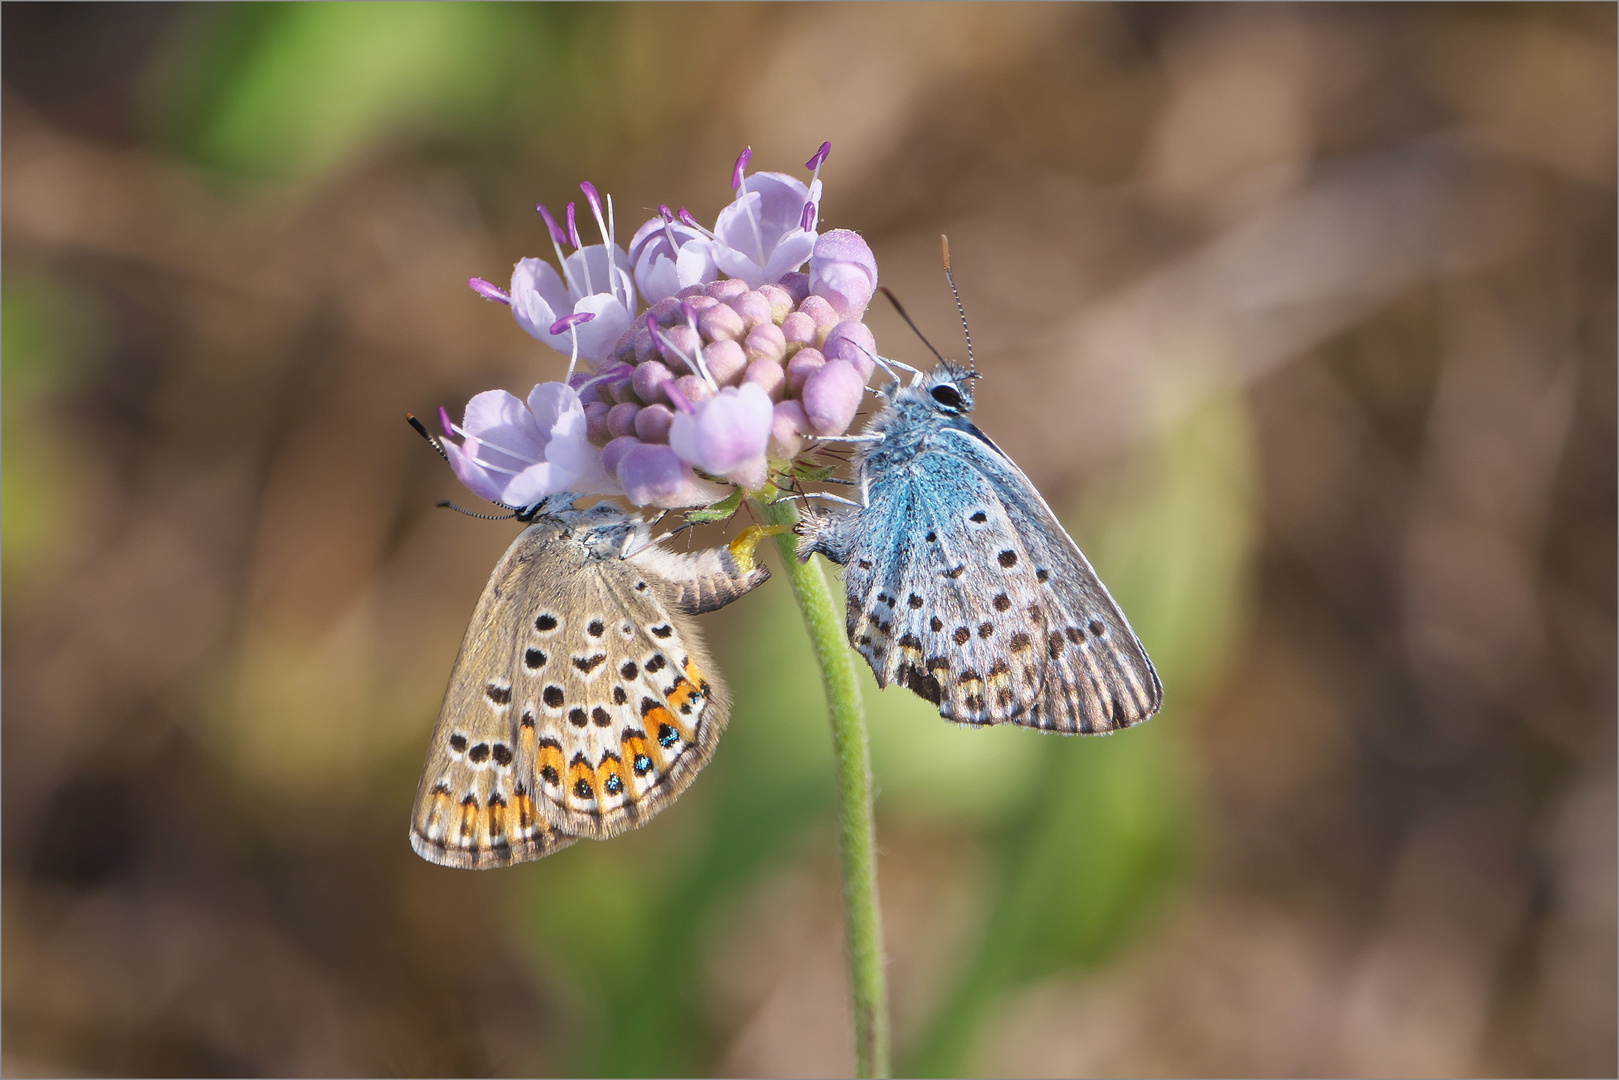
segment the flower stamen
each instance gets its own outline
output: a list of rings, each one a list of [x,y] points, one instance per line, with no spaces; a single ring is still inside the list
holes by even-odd
[[[556,220],[544,204],[536,204],[536,208],[546,223],[566,286],[571,293],[578,293],[578,287],[568,263],[563,253],[562,246],[568,239]]]

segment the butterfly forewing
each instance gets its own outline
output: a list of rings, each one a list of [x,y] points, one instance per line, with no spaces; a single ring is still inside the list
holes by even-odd
[[[623,528],[624,517],[598,507],[591,512],[596,533],[568,527],[580,514],[542,517],[520,535],[497,566],[474,613],[452,674],[419,789],[411,833],[413,847],[429,861],[464,867],[496,866],[540,857],[582,838],[607,838],[642,823],[684,790],[710,757],[727,718],[728,698],[687,609],[692,594],[734,599],[769,577],[763,566],[738,567],[728,554],[673,555],[652,547],[626,560],[617,545],[592,542],[607,527]]]
[[[427,860],[455,867],[497,866],[537,858],[574,842],[540,813],[536,799],[531,760],[518,760],[525,744],[519,733],[519,712],[513,708],[516,674],[512,660],[522,628],[518,623],[520,604],[546,560],[563,558],[561,529],[551,522],[533,524],[516,539],[497,565],[468,625],[432,738],[413,813],[411,840],[414,848]]]
[[[1021,542],[1019,553],[1038,584],[1043,615],[1045,674],[1033,725],[1068,732],[1104,732],[1132,725],[1154,714],[1162,704],[1162,685],[1148,656],[1121,609],[1080,550],[1026,476],[1001,451],[979,435],[953,431],[950,438],[979,444],[968,448],[970,458],[989,480],[992,490],[1007,493],[996,504],[1005,516],[1007,531]],[[1007,560],[1006,554],[996,553],[997,563]]]

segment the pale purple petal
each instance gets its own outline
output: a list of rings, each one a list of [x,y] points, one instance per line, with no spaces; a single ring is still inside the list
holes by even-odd
[[[739,471],[754,475],[754,462],[764,454],[772,423],[772,404],[766,391],[755,383],[745,383],[740,387],[726,387],[713,398],[694,407],[690,413],[682,412],[675,415],[669,433],[670,445],[682,459],[714,475],[727,476]]]
[[[452,470],[465,486],[479,496],[491,502],[501,502],[505,476],[501,474],[498,481],[473,460],[463,453],[455,443],[446,440],[442,445]]]
[[[634,505],[654,505],[668,507],[693,504],[705,500],[688,465],[680,460],[669,446],[637,442],[626,451],[617,463],[617,474],[626,498]]]
[[[617,491],[599,467],[598,454],[588,441],[586,413],[575,391],[558,381],[536,385],[526,403],[502,390],[482,392],[469,401],[462,426],[464,441],[458,445],[447,437],[442,443],[457,477],[479,496],[511,506],[530,506],[546,495],[566,490],[606,494]]]
[[[557,319],[573,310],[573,302],[561,277],[548,263],[536,258],[524,258],[515,265],[511,283],[510,302],[514,317],[527,333],[550,345],[549,328]]]
[[[741,279],[754,289],[798,268],[809,257],[814,245],[814,235],[800,229],[802,208],[810,196],[809,189],[795,178],[783,174],[766,172],[748,177],[746,191],[721,212],[716,223],[713,256],[718,268],[730,277]]]

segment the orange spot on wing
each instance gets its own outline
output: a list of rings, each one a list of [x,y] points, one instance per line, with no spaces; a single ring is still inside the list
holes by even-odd
[[[459,820],[457,830],[457,841],[463,846],[475,846],[478,837],[480,813],[480,808],[474,803],[463,803],[459,808]]]
[[[656,764],[661,762],[661,756],[658,752],[653,741],[631,733],[621,738],[621,755],[631,775],[626,780],[637,778],[634,773],[634,762],[638,755],[645,755]]]
[[[596,768],[595,787],[604,799],[609,799],[620,796],[632,801],[634,796],[628,781],[627,768],[620,762],[608,758]],[[609,778],[616,775],[618,779],[617,791],[613,791],[613,786],[609,784]]]
[[[535,753],[536,773],[540,772],[547,766],[554,770],[557,776],[561,777],[566,773],[566,769],[562,751],[559,746],[552,744],[538,747]]]
[[[510,814],[517,824],[519,836],[526,838],[534,832],[536,819],[534,804],[529,794],[513,794],[511,801]]]
[[[655,741],[660,725],[667,724],[676,729],[684,742],[689,743],[694,741],[692,728],[677,715],[666,708],[659,706],[648,711],[642,718],[649,733]],[[661,764],[668,759],[668,755],[660,744],[658,760]]]
[[[492,798],[490,804],[484,811],[486,820],[488,846],[496,846],[505,841],[508,830],[508,818],[509,808],[504,798],[497,802]]]
[[[591,797],[600,802],[600,793],[597,782],[596,770],[584,761],[577,761],[568,768],[566,789],[568,799],[576,798],[574,792],[576,786],[581,779],[585,781],[591,790]]]

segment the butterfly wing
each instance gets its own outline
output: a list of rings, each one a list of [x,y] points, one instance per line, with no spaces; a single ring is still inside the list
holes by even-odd
[[[412,815],[410,840],[417,853],[432,863],[461,868],[487,868],[537,859],[575,842],[540,812],[531,757],[521,762],[518,715],[512,706],[518,679],[511,660],[523,651],[522,641],[534,618],[526,612],[536,601],[549,608],[565,607],[564,585],[547,571],[564,557],[562,531],[553,523],[536,523],[520,534],[497,564],[470,620],[431,740]]]
[[[541,857],[582,837],[605,839],[644,822],[683,791],[711,756],[728,717],[729,699],[689,611],[714,609],[754,588],[769,576],[761,564],[744,569],[726,552],[671,554],[654,545],[625,560],[599,544],[582,542],[554,524],[540,523],[523,533],[496,567],[467,631],[433,738],[413,820],[412,844],[426,859],[452,866],[494,866]]]
[[[868,506],[835,525],[812,527],[807,536],[816,549],[844,559],[849,639],[871,665],[881,686],[896,681],[936,704],[945,718],[971,724],[1015,723],[1062,732],[1104,732],[1131,725],[1156,711],[1163,695],[1158,677],[1121,611],[1025,475],[973,427],[943,425],[925,450],[903,463],[867,475]]]
[[[1042,686],[1033,715],[1034,726],[1070,733],[1099,733],[1131,726],[1155,714],[1162,705],[1163,687],[1149,656],[1122,611],[1085,556],[1025,474],[981,432],[951,428],[947,438],[965,445],[965,457],[990,481],[1010,534],[1023,543],[1015,553],[1030,560],[1039,592],[1045,666]],[[997,566],[1008,558],[1000,548],[994,552]]]
[[[571,616],[525,644],[522,665],[528,667],[530,647],[545,657],[514,698],[521,733],[519,756],[530,755],[542,816],[569,834],[601,839],[614,836],[645,821],[681,793],[710,758],[728,717],[729,698],[692,618],[675,607],[683,586],[636,562],[613,558],[593,560],[593,573],[581,575]],[[529,627],[543,617],[536,606]]]

